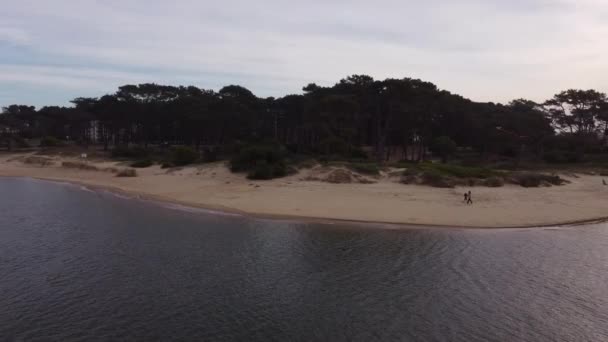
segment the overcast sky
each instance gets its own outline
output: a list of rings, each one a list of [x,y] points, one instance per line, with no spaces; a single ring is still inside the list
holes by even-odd
[[[77,0],[0,0],[0,106],[16,103],[43,105],[64,105],[77,96],[97,96],[114,92],[120,84],[152,82],[217,89],[229,84],[241,84],[262,97],[300,93],[303,86],[312,82],[328,86],[351,74],[367,74],[378,79],[411,77],[433,82],[442,88],[478,101],[506,102],[522,97],[540,101],[565,88],[592,88],[608,92],[608,0],[432,0],[420,1],[398,0],[309,0],[305,1],[267,0],[258,1],[244,0]]]

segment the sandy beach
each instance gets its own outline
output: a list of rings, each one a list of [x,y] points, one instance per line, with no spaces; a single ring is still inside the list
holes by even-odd
[[[590,220],[598,220],[608,217],[608,187],[602,185],[602,177],[587,175],[561,175],[572,183],[562,186],[535,188],[525,188],[509,185],[500,188],[472,187],[474,205],[468,206],[463,203],[462,194],[469,188],[440,189],[423,186],[400,184],[389,177],[381,177],[372,184],[332,184],[320,181],[308,180],[315,169],[302,171],[298,174],[286,178],[269,181],[249,181],[244,175],[232,174],[223,163],[206,164],[176,169],[162,169],[158,166],[137,170],[138,176],[121,178],[106,170],[127,167],[114,161],[87,161],[95,170],[85,170],[62,167],[62,161],[79,161],[73,158],[55,156],[45,165],[24,162],[25,155],[3,154],[0,158],[0,176],[33,178],[71,182],[125,192],[143,198],[173,202],[193,206],[260,216],[342,220],[455,227],[477,227],[484,228],[541,226],[565,224]]]

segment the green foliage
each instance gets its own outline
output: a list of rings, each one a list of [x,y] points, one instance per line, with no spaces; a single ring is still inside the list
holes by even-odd
[[[151,153],[149,151],[141,147],[134,147],[130,148],[125,146],[119,146],[111,150],[111,154],[113,158],[128,159],[147,159]]]
[[[284,162],[285,156],[285,151],[280,146],[272,144],[261,144],[257,145],[253,145],[244,147],[233,156],[230,161],[231,170],[234,172],[239,172],[248,171],[254,168],[260,161],[264,161],[269,164],[273,164],[281,162]]]
[[[64,143],[60,140],[52,136],[46,136],[41,139],[40,144],[41,147],[56,147],[64,145],[62,144]]]
[[[194,143],[215,147],[202,151],[202,161],[213,161],[240,153],[241,147],[233,152],[229,147],[239,141],[260,141],[265,137],[271,137],[278,143],[287,145],[291,154],[308,154],[309,158],[355,162],[351,159],[367,160],[372,156],[380,162],[393,158],[395,150],[400,149],[414,160],[424,160],[428,146],[444,161],[470,153],[486,161],[499,155],[516,159],[515,167],[520,167],[521,163],[534,163],[543,158],[544,151],[550,151],[544,158],[551,163],[579,162],[578,156],[606,155],[608,151],[601,135],[608,124],[608,101],[603,93],[591,90],[566,90],[541,104],[525,100],[516,100],[506,105],[491,103],[479,103],[440,89],[434,84],[417,79],[407,78],[377,80],[365,75],[352,75],[327,88],[310,83],[302,94],[273,98],[261,98],[241,86],[233,85],[222,88],[219,92],[192,87],[172,86],[154,84],[124,85],[110,95],[74,99],[72,107],[49,106],[38,109],[32,106],[12,105],[2,109],[0,124],[2,135],[35,138],[48,136],[95,145],[102,144],[106,150],[118,142],[125,144],[159,145],[167,153],[165,165],[176,166],[168,146]],[[152,157],[145,152],[119,147],[113,151],[113,156],[130,160],[141,160]],[[13,141],[2,136],[2,144],[13,148]],[[43,140],[42,146],[56,145],[58,141]],[[258,158],[243,168],[249,170]],[[456,154],[456,146],[463,147]]]
[[[219,160],[219,153],[218,149],[210,148],[205,148],[203,151],[203,161],[207,163],[215,162]]]
[[[458,178],[475,178],[484,179],[495,176],[499,177],[504,176],[504,173],[500,171],[484,168],[476,167],[468,167],[450,164],[422,163],[412,167],[409,167],[406,173],[419,172],[427,172],[432,171],[438,174]]]
[[[537,187],[541,186],[545,184],[552,185],[562,185],[567,182],[557,175],[548,175],[539,173],[523,172],[515,173],[512,178],[515,183],[527,188],[532,187]]]
[[[440,172],[436,170],[428,170],[423,172],[421,177],[422,179],[422,183],[433,187],[444,188],[453,188],[454,186],[453,182],[450,179]]]
[[[435,139],[431,147],[432,151],[441,157],[444,162],[447,162],[448,158],[455,154],[457,150],[457,144],[450,138],[446,136],[442,136]]]
[[[15,143],[18,148],[29,148],[30,146],[30,145],[27,140],[21,137],[18,136],[14,138]]]
[[[136,168],[146,168],[151,166],[155,163],[150,159],[141,159],[143,160],[139,160],[132,163],[131,164],[130,166]]]
[[[285,177],[288,173],[287,168],[283,162],[279,162],[271,164],[264,160],[259,160],[254,167],[250,170],[248,174],[248,178],[254,180],[268,180],[276,178]]]
[[[346,165],[348,166],[347,167],[354,171],[362,174],[371,175],[378,175],[380,174],[380,170],[377,164],[371,163],[350,163]]]
[[[350,152],[350,158],[355,159],[362,159],[364,160],[369,158],[368,154],[366,152],[359,148],[352,148]]]
[[[189,147],[185,146],[178,146],[171,149],[170,161],[173,166],[183,166],[195,163],[199,160],[199,153],[195,150]]]
[[[65,161],[60,165],[65,168],[77,169],[91,171],[99,171],[99,170],[96,166],[88,164],[84,162],[75,162]]]
[[[416,165],[411,165],[403,172],[402,183],[409,184],[415,183],[429,185],[434,187],[451,188],[457,185],[475,186],[480,185],[491,187],[500,187],[504,185],[505,179],[509,174],[505,172],[490,169],[473,167],[467,167],[448,164],[424,163]]]
[[[500,187],[504,186],[504,179],[499,177],[493,176],[494,177],[487,178],[483,183],[484,186],[491,187]]]
[[[308,156],[299,156],[295,155],[297,156],[290,156],[287,160],[287,164],[295,166],[297,168],[305,169],[309,169],[314,167],[320,163],[316,160]]]
[[[565,151],[561,151],[553,150],[555,151],[550,151],[544,154],[543,159],[548,163],[556,164],[567,163],[576,163],[582,161],[582,154],[574,152]]]
[[[230,159],[230,167],[233,172],[247,172],[250,179],[257,179],[264,180],[282,177],[286,176],[289,171],[285,159],[286,155],[285,151],[281,146],[274,144],[258,144],[244,147]]]

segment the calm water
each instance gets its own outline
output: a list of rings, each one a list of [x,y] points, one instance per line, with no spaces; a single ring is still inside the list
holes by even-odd
[[[272,222],[186,211],[89,191],[73,186],[21,179],[0,179],[0,340],[19,341],[143,340],[268,341],[376,341],[608,341],[608,225],[559,229],[482,231],[478,230],[368,230],[352,227]]]

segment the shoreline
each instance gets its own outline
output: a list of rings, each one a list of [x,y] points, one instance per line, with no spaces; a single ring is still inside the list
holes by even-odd
[[[219,215],[238,216],[253,219],[279,221],[286,221],[305,224],[312,223],[325,225],[348,224],[360,226],[367,225],[377,226],[373,229],[399,230],[404,229],[438,229],[461,230],[495,230],[518,229],[562,228],[607,223],[608,216],[570,221],[527,225],[485,226],[476,226],[442,225],[417,223],[382,221],[372,221],[319,217],[303,216],[284,214],[271,214],[248,212],[233,208],[222,206],[216,206],[182,201],[161,196],[128,190],[114,186],[93,184],[81,181],[58,178],[25,176],[4,175],[0,174],[1,178],[31,179],[46,182],[84,187],[95,192],[105,191],[115,195],[125,196],[129,200],[136,200],[153,203],[164,206],[169,205],[178,205],[187,208],[205,210],[210,215]]]
[[[298,174],[268,181],[253,181],[240,174],[231,173],[224,163],[199,164],[181,168],[163,169],[158,165],[137,170],[137,177],[116,177],[115,170],[124,169],[128,164],[105,159],[86,160],[87,167],[72,167],[84,163],[76,157],[60,156],[29,158],[32,154],[0,154],[0,176],[28,178],[74,184],[93,189],[100,189],[138,199],[172,204],[215,212],[261,219],[367,226],[371,229],[381,226],[390,229],[421,228],[465,229],[487,229],[553,227],[608,222],[608,187],[602,185],[602,177],[588,174],[564,174],[570,183],[562,186],[530,188],[508,185],[498,188],[482,187],[447,189],[402,184],[388,172],[374,178],[372,183],[361,184],[357,182],[335,184],[319,180],[323,174],[327,174],[329,168],[320,166],[301,170]],[[474,205],[463,204],[462,194],[472,189]]]

